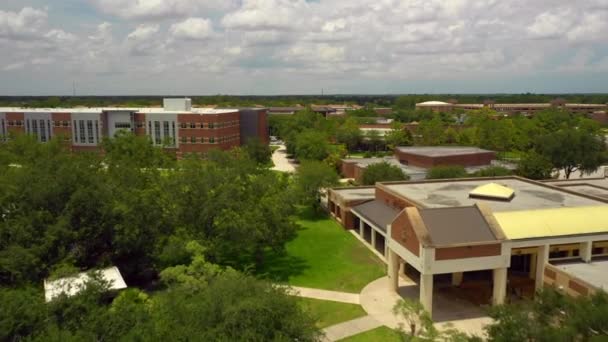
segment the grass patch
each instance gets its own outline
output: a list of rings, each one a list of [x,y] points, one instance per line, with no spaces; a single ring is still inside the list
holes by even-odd
[[[366,316],[366,313],[360,305],[335,302],[330,301],[306,298],[298,298],[298,302],[304,310],[308,312],[310,315],[316,319],[316,324],[318,328],[322,329],[329,326],[361,317]]]
[[[340,291],[358,293],[370,282],[385,275],[385,264],[379,259],[351,234],[326,215],[321,216],[312,214],[310,210],[303,210],[298,217],[298,223],[301,227],[297,237],[286,245],[286,253],[281,255],[268,253],[264,270],[259,270],[257,273],[273,281],[292,285]]]
[[[371,330],[340,340],[342,342],[374,342],[378,341],[387,342],[395,342],[402,341],[398,333],[391,329],[385,326],[382,326],[375,329]]]

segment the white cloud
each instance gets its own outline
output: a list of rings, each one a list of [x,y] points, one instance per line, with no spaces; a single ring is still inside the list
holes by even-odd
[[[140,25],[133,31],[127,35],[127,39],[128,39],[136,41],[149,39],[155,35],[159,30],[159,25],[153,25],[144,24]]]
[[[172,25],[170,29],[171,34],[176,38],[181,39],[201,40],[209,38],[213,34],[213,30],[212,25],[210,20],[202,18],[189,18],[183,21]]]
[[[308,9],[308,4],[303,0],[244,0],[241,8],[224,16],[222,20],[223,26],[229,29],[242,30],[271,30],[275,29],[288,30],[295,29],[302,21],[302,19],[307,19]]]
[[[94,0],[97,7],[106,13],[127,19],[156,20],[179,17],[185,17],[205,11],[221,11],[228,10],[235,6],[234,0],[139,0]]]
[[[47,15],[46,11],[30,8],[32,7],[25,7],[18,12],[4,11],[0,10],[0,38],[19,39],[25,39],[40,38],[40,36],[44,34],[42,31],[47,21]]]
[[[289,92],[293,87],[314,88],[321,80],[334,79],[334,87],[361,91],[378,89],[371,85],[386,82],[417,85],[419,80],[473,80],[501,85],[504,79],[521,78],[523,85],[530,77],[558,77],[560,73],[583,76],[607,70],[608,52],[608,8],[605,0],[583,0],[575,2],[564,0],[315,0],[88,0],[95,12],[82,16],[69,17],[53,8],[35,8],[32,3],[44,0],[22,0],[23,8],[16,7],[18,0],[11,0],[9,5],[0,4],[0,45],[12,47],[0,56],[0,68],[14,75],[23,75],[23,83],[33,74],[42,80],[48,72],[49,86],[63,81],[57,74],[88,75],[92,90],[101,89],[99,78],[107,78],[107,84],[133,91],[145,83],[145,91],[157,89],[160,94],[183,86],[191,92],[246,92],[270,90]],[[0,86],[0,92],[9,93],[14,81]],[[246,87],[244,79],[259,80]],[[478,91],[491,91],[492,87],[482,87]],[[145,82],[153,73],[155,82]],[[176,82],[177,74],[185,78]],[[385,88],[393,93],[401,90]]]
[[[537,38],[558,38],[565,33],[566,33],[572,24],[571,19],[572,9],[563,8],[558,10],[542,13],[536,16],[533,23],[528,28],[528,32],[533,36]]]

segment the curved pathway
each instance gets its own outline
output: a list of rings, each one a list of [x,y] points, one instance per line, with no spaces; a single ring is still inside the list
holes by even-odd
[[[392,310],[397,301],[405,297],[417,299],[419,292],[418,284],[406,277],[399,277],[399,293],[390,291],[388,277],[382,277],[370,283],[364,287],[360,294],[292,286],[289,293],[295,296],[354,304],[360,304],[368,315],[328,327],[323,329],[326,341],[335,341],[371,330],[383,325],[393,329],[399,328],[400,324],[405,323],[402,318],[395,315]],[[438,329],[454,328],[463,332],[483,337],[485,333],[483,327],[492,321],[484,312],[483,309],[472,304],[445,294],[439,288],[434,290],[433,318]]]
[[[279,148],[272,153],[272,161],[274,165],[271,170],[294,173],[295,171],[295,165],[287,158],[287,154],[285,145],[279,145]]]

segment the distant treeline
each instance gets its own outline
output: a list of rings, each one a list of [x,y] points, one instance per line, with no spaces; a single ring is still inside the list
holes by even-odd
[[[561,98],[570,103],[608,103],[608,94],[539,94],[526,93],[522,94],[423,94],[401,95],[291,95],[269,96],[236,96],[224,95],[202,96],[186,96],[191,98],[194,105],[200,106],[207,105],[216,105],[226,107],[267,106],[267,107],[280,106],[338,104],[353,104],[377,107],[395,107],[403,109],[414,108],[416,103],[432,100],[444,101],[455,100],[461,103],[481,103],[487,100],[492,100],[498,103],[545,103],[557,98]],[[0,107],[21,107],[44,108],[69,107],[81,106],[94,107],[123,106],[128,107],[161,106],[163,97],[176,97],[173,96],[18,96],[0,96]]]

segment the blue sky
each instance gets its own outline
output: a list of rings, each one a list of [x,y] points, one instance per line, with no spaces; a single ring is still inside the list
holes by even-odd
[[[374,0],[204,0],[2,0],[0,7],[0,95],[60,95],[72,93],[72,81],[80,95],[185,94],[319,94],[322,88],[325,93],[391,93],[608,92],[608,0],[569,1],[565,0]]]

